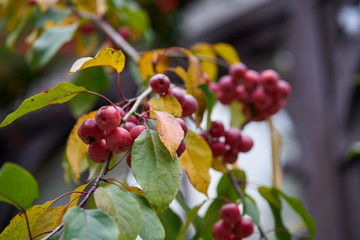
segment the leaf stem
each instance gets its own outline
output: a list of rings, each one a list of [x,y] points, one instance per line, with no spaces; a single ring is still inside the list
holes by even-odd
[[[127,100],[123,94],[123,93],[120,86],[120,73],[117,73],[117,83],[118,91],[122,99],[126,102],[127,102]]]
[[[233,185],[234,186],[237,193],[241,199],[242,199],[244,195],[239,184],[236,179],[233,173],[231,172],[228,173],[228,174]],[[260,223],[257,227],[260,233],[261,237],[261,239],[268,240],[268,238],[265,232],[261,226]]]

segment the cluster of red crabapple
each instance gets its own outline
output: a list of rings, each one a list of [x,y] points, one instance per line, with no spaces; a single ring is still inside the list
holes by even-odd
[[[287,99],[291,92],[291,87],[287,82],[281,79],[276,71],[269,69],[259,73],[257,71],[249,69],[242,63],[238,63],[232,65],[229,69],[229,74],[221,77],[218,83],[213,82],[208,84],[209,89],[215,92],[218,100],[225,105],[231,104],[230,103],[235,100],[243,104],[242,110],[247,119],[247,120],[262,121],[274,114],[284,107]]]
[[[119,153],[128,151],[137,137],[147,128],[144,121],[142,124],[135,115],[131,115],[127,121],[122,125],[122,118],[124,118],[126,114],[122,108],[118,106],[102,106],[96,113],[94,118],[86,119],[81,125],[78,130],[78,135],[84,143],[89,144],[88,149],[88,155],[91,160],[97,163],[104,163],[109,156],[111,150],[112,153]],[[183,109],[183,117],[192,115],[197,110],[197,103],[194,97],[188,94],[183,94],[174,90],[173,93],[180,103]],[[170,79],[165,75],[161,74],[157,74],[150,79],[150,85],[154,93],[161,94],[170,93]],[[184,137],[187,133],[188,129],[183,119],[179,118],[176,118],[184,132]],[[185,151],[186,147],[184,142],[182,142],[177,150],[178,157]],[[127,163],[131,168],[131,151],[127,156]],[[141,116],[143,116],[145,120],[149,116],[145,111]]]
[[[237,204],[233,203],[229,203],[222,206],[220,210],[220,214],[221,220],[218,221],[213,225],[212,232],[213,237],[218,240],[241,240],[253,234],[254,230],[254,226],[252,221],[247,218],[242,218]]]

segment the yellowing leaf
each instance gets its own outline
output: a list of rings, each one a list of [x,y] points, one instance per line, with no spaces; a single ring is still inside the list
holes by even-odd
[[[51,7],[55,5],[59,0],[37,0],[36,3],[39,7],[41,11],[42,12],[44,13],[45,12]]]
[[[10,223],[3,231],[0,235],[0,240],[25,240],[29,239],[29,235],[28,233],[26,221],[23,213],[19,213],[12,219]],[[28,209],[26,212],[29,223],[30,229],[32,229],[34,225],[37,220],[48,208],[51,204],[53,202],[49,201],[42,205],[35,205]]]
[[[149,103],[152,109],[153,110],[160,111],[164,111],[176,117],[181,117],[182,113],[182,109],[180,104],[177,99],[169,94],[165,94],[167,95],[161,95],[160,98],[151,98]]]
[[[155,66],[155,69],[157,73],[165,73],[167,70],[170,64],[170,58],[167,56],[163,54],[159,55],[158,54],[157,61],[157,62]]]
[[[146,52],[143,54],[141,56],[138,62],[138,66],[140,74],[143,80],[145,81],[147,80],[155,74],[154,64],[158,61],[159,54],[160,54],[164,51],[160,49],[161,50],[157,50]]]
[[[226,165],[223,160],[223,157],[213,157],[211,164],[211,167],[215,170],[220,172],[225,173],[229,172],[228,167],[227,169]]]
[[[76,61],[75,62],[72,66],[68,74],[71,74],[83,69],[90,67],[97,66],[109,66],[116,70],[117,73],[119,73],[123,70],[125,63],[125,57],[121,50],[116,50],[109,48],[105,48],[107,49],[101,49],[98,53],[94,58],[88,57],[81,58]]]
[[[216,50],[217,55],[223,59],[231,65],[236,63],[241,62],[241,61],[236,51],[233,46],[227,43],[218,43],[213,45],[215,52]]]
[[[189,87],[186,89],[187,93],[188,93],[194,96],[197,101],[198,105],[198,107],[195,113],[195,119],[197,129],[199,127],[201,123],[203,118],[204,112],[206,109],[206,99],[203,92],[198,88],[195,88]]]
[[[81,169],[80,171],[81,161],[82,163],[84,157],[87,152],[87,144],[84,143],[79,137],[77,133],[78,129],[85,120],[89,118],[94,118],[96,113],[96,111],[92,111],[92,112],[83,115],[78,119],[69,136],[66,147],[66,154],[71,167],[78,178],[79,176],[80,178]]]
[[[78,197],[82,194],[80,193],[72,193],[70,197],[68,208],[69,210],[72,207],[76,206],[79,200],[79,198]],[[74,191],[78,192],[82,192],[87,187],[89,183],[92,183],[90,182],[87,183],[82,185],[76,188]],[[75,200],[73,199],[78,198]]]
[[[144,193],[143,190],[137,187],[131,186],[126,186],[126,191],[129,192],[136,193],[146,198]]]
[[[282,137],[280,133],[275,127],[273,124],[271,119],[269,117],[268,123],[269,123],[271,138],[272,153],[273,173],[273,186],[277,188],[281,189],[283,176],[282,178],[282,170],[280,160],[280,156],[282,145]]]
[[[211,45],[207,43],[198,43],[194,45],[191,48],[195,55],[200,59],[202,71],[207,74],[210,80],[211,81],[215,81],[218,74],[218,68],[216,62],[216,55]]]
[[[59,225],[61,224],[63,216],[65,213],[65,206],[56,206],[58,207],[49,208],[44,212],[41,215],[36,221],[32,230],[31,229],[32,235],[33,236],[35,236],[43,232],[50,231],[54,229]],[[39,240],[45,237],[48,234],[44,234],[32,239],[36,240],[35,239]]]
[[[207,196],[207,192],[210,182],[211,177],[209,171],[211,165],[212,159],[212,154],[209,146],[203,138],[199,135],[191,130],[189,130],[186,137],[184,141],[186,145],[186,151],[181,155],[180,160],[182,166],[188,174],[190,181],[194,187],[196,189]]]
[[[184,138],[184,132],[175,117],[166,112],[158,111],[154,111],[156,118],[157,128],[159,135],[160,139],[168,150],[171,156],[172,158],[176,152],[176,151]]]
[[[171,68],[170,70],[177,74],[181,79],[185,82],[187,74],[187,73],[184,68],[180,66],[176,66],[175,68]]]

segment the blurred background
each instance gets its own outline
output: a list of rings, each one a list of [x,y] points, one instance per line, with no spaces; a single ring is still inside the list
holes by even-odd
[[[360,1],[322,0],[176,0],[139,0],[134,1],[117,1],[116,11],[124,10],[125,14],[117,19],[108,19],[128,41],[141,51],[159,47],[179,46],[188,47],[197,42],[228,42],[236,48],[242,60],[248,67],[260,71],[271,67],[292,85],[293,91],[285,110],[275,116],[275,123],[284,137],[285,144],[282,159],[284,175],[284,191],[290,195],[300,197],[317,223],[316,240],[360,239],[360,166],[357,154],[360,148],[357,143],[359,139],[360,81],[358,74],[360,66]],[[7,127],[0,129],[0,165],[7,161],[16,162],[32,173],[39,182],[41,199],[36,203],[42,203],[74,189],[76,184],[69,180],[68,186],[63,179],[67,168],[62,158],[67,137],[78,116],[91,108],[101,106],[104,102],[95,98],[82,100],[92,102],[92,106],[84,106],[79,102],[48,107],[24,116]],[[34,57],[28,54],[30,33],[22,29],[9,40],[0,2],[0,120],[16,109],[25,98],[51,88],[61,81],[73,81],[81,84],[82,79],[108,78],[104,70],[95,70],[71,78],[66,74],[74,61],[81,56],[92,56],[100,46],[111,46],[111,41],[98,34],[96,39],[86,33],[93,31],[91,24],[83,23],[76,38],[86,42],[81,49],[76,41],[68,42],[59,49],[59,53],[45,64],[34,64]],[[245,131],[255,139],[255,147],[250,153],[238,160],[239,165],[245,168],[251,181],[267,185],[271,184],[270,142],[267,127],[261,123],[249,124]],[[127,97],[136,96],[137,86],[130,78],[135,78],[130,66],[121,75],[123,91]],[[115,101],[119,100],[113,75],[101,86],[86,86],[104,94]],[[18,211],[7,204],[0,203],[0,231]],[[296,219],[286,222],[290,229],[302,229]],[[227,110],[219,104],[214,113],[214,118],[218,118]],[[260,220],[267,230],[272,228],[272,222],[266,216]],[[23,24],[22,17],[14,20],[16,29]],[[182,187],[198,198],[204,197],[195,195],[186,184]],[[268,208],[264,202],[259,208]]]

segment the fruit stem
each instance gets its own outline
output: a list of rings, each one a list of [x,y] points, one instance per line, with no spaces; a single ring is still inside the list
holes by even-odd
[[[126,122],[131,115],[136,111],[140,104],[142,100],[146,98],[152,91],[151,87],[148,87],[143,93],[138,96],[133,106],[132,107],[127,113],[124,117],[123,120],[123,122]]]

